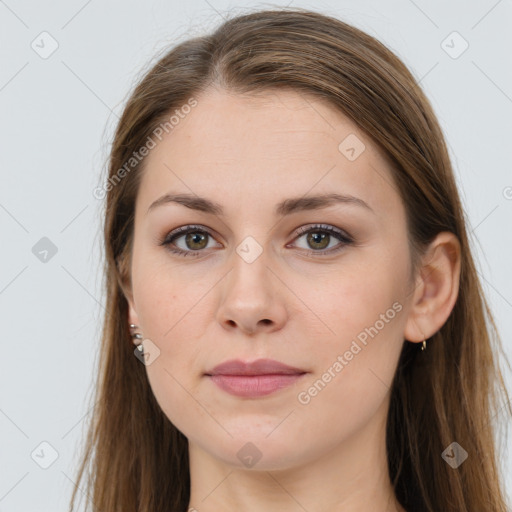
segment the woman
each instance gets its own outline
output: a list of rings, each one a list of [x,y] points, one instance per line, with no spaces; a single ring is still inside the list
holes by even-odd
[[[429,102],[403,63],[377,40],[338,20],[300,8],[257,12],[228,20],[212,34],[185,41],[170,51],[141,79],[126,105],[113,141],[107,183],[96,195],[106,194],[105,229],[107,303],[96,407],[79,476],[92,464],[88,490],[89,504],[102,511],[270,511],[321,510],[411,512],[506,511],[506,503],[498,472],[492,420],[507,394],[495,354],[501,347],[475,270],[462,209],[443,136]]]

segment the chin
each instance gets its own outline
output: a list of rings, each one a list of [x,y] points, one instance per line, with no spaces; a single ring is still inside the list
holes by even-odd
[[[246,435],[237,435],[232,438],[225,439],[225,442],[213,445],[206,445],[207,449],[214,458],[221,460],[227,465],[237,469],[244,469],[250,471],[265,471],[286,470],[301,464],[301,457],[297,452],[297,443],[292,442],[291,438],[281,437],[274,433],[269,436],[266,428],[264,432],[255,433],[251,428],[251,433]],[[211,437],[207,442],[212,442]]]

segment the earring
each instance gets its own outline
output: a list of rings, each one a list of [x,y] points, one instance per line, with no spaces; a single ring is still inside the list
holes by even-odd
[[[426,348],[426,341],[425,339],[422,343],[422,347],[421,349],[423,352]]]
[[[134,333],[132,332],[131,336],[133,339],[142,340],[143,338],[142,334],[138,333]],[[141,340],[141,343],[136,345],[138,350],[142,353],[143,353],[143,345]],[[134,324],[129,324],[130,328],[132,331],[139,328],[140,327]]]

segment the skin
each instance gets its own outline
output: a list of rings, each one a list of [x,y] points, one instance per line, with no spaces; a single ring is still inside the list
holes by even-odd
[[[139,326],[149,353],[157,347],[161,353],[145,368],[153,393],[166,416],[189,440],[191,487],[190,510],[212,511],[402,511],[390,486],[385,449],[385,428],[392,382],[403,342],[421,342],[439,330],[449,316],[458,294],[461,249],[454,235],[440,232],[424,257],[423,266],[412,281],[404,205],[392,180],[391,164],[375,144],[353,122],[321,100],[291,91],[245,96],[215,89],[197,96],[198,104],[149,154],[136,202],[134,242],[131,267],[132,287],[126,294],[129,304],[129,322]],[[309,371],[295,384],[264,397],[250,399],[233,396],[218,388],[204,373],[221,362],[236,358],[250,361],[264,357]],[[287,198],[334,192],[353,195],[365,201],[373,211],[353,204],[337,204],[321,209],[301,211],[284,217],[274,216],[274,205]],[[151,203],[167,192],[190,193],[218,202],[225,210],[225,216],[206,214],[172,202],[147,211]],[[353,340],[397,303],[402,307],[354,357],[337,373],[332,364],[351,347]],[[184,235],[174,241],[175,246],[200,256],[178,256],[159,244],[173,229],[197,223],[211,233],[203,243],[187,243]],[[355,241],[336,252],[327,253],[343,243],[333,236],[323,245],[297,233],[297,228],[321,223],[346,231]],[[364,151],[351,162],[337,147],[351,133],[366,145]],[[263,252],[250,264],[235,251],[247,236],[256,240]],[[297,399],[330,369],[335,376],[305,405]],[[238,459],[237,452],[250,441],[262,456],[251,468]]]

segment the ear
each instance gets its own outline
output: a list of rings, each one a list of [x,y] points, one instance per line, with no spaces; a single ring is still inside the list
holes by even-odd
[[[139,327],[134,332],[140,332],[141,328],[139,323],[139,319],[137,314],[132,292],[128,289],[124,289],[123,292],[127,300],[128,304],[128,323]],[[138,340],[134,339],[134,344],[138,344]]]
[[[423,258],[417,277],[410,309],[404,332],[404,339],[413,342],[420,342],[434,335],[444,324],[448,318],[455,304],[459,292],[460,270],[460,243],[457,237],[451,232],[443,232],[438,234],[432,242]]]
[[[117,261],[118,277],[118,283],[120,288],[128,303],[129,308],[127,322],[131,324],[139,326],[138,332],[140,328],[139,319],[136,310],[135,303],[133,297],[131,274],[130,268],[131,264],[131,254],[125,249]]]

